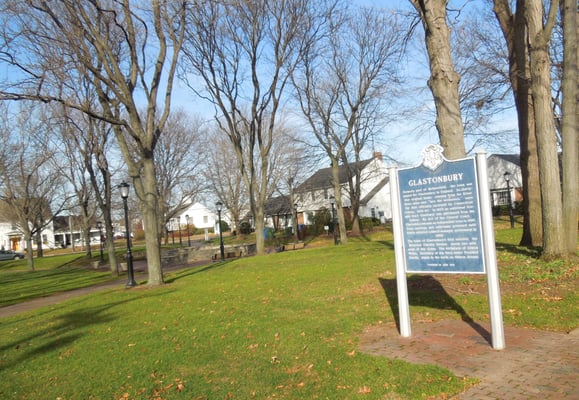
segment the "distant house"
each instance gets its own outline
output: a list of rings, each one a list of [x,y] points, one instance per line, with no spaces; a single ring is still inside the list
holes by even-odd
[[[492,206],[496,206],[507,205],[509,200],[509,195],[512,202],[521,202],[523,198],[522,193],[522,180],[520,164],[520,156],[517,154],[492,154],[487,159],[487,170],[489,187],[491,192],[491,198]]]
[[[289,196],[280,196],[278,197],[271,198],[266,201],[264,213],[265,221],[265,227],[272,227],[275,231],[293,227],[294,209],[291,204]]]
[[[361,172],[360,185],[361,190],[359,216],[376,218],[383,222],[391,218],[390,191],[390,182],[387,167],[383,160],[381,153],[375,153],[371,159],[361,161],[357,164],[349,167],[359,168]],[[325,168],[317,171],[296,188],[296,201],[300,212],[304,217],[303,223],[308,224],[308,213],[315,213],[321,210],[331,208],[331,196],[333,196],[332,173],[331,168]],[[352,204],[349,196],[347,166],[341,165],[339,171],[339,177],[343,206],[347,213]]]
[[[188,223],[191,228],[202,229],[215,230],[215,232],[219,232],[218,221],[218,213],[214,208],[212,209],[199,202],[193,204],[188,208],[182,211],[182,212],[169,222],[169,231],[173,230],[186,229]],[[222,213],[222,220],[229,223],[226,213]]]
[[[14,220],[14,218],[10,218],[12,212],[9,206],[5,202],[0,202],[0,247],[9,250],[21,251],[25,250],[27,245],[21,228]],[[41,239],[45,248],[54,248],[54,232],[53,223],[49,222],[44,228],[41,233]],[[32,237],[32,245],[36,247],[36,237]],[[44,209],[49,209],[48,207]]]

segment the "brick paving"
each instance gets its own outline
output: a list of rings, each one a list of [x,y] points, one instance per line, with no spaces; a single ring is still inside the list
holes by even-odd
[[[494,350],[490,343],[490,325],[486,326],[462,321],[446,320],[437,322],[421,323],[413,323],[411,338],[402,338],[394,324],[369,328],[361,338],[361,351],[368,353],[415,363],[434,364],[446,367],[457,375],[478,378],[481,382],[453,399],[467,400],[474,399],[478,400],[579,399],[579,328],[568,334],[521,328],[505,327],[505,350]]]

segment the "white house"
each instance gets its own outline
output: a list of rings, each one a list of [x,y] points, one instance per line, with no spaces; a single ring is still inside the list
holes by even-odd
[[[24,236],[18,226],[17,226],[11,222],[5,221],[0,221],[0,247],[7,250],[22,251],[26,249],[27,245],[24,239]],[[51,223],[42,231],[41,236],[44,248],[55,248],[53,225]],[[33,237],[33,246],[37,246]]]
[[[219,232],[218,215],[216,208],[210,208],[201,203],[198,202],[193,204],[188,208],[183,211],[173,219],[169,221],[169,231],[174,230],[185,229],[188,223],[191,228],[200,229],[214,230],[215,232]],[[230,224],[229,217],[226,211],[221,212],[221,219],[229,224]]]
[[[372,158],[358,163],[349,167],[360,168],[360,187],[361,193],[360,200],[359,217],[379,218],[381,222],[391,219],[390,184],[387,167],[383,160],[381,153],[375,153]],[[296,188],[296,200],[299,210],[304,216],[303,223],[308,224],[307,213],[312,213],[324,209],[331,209],[331,196],[333,196],[332,173],[331,168],[325,168],[318,171]],[[341,165],[339,171],[339,176],[343,206],[346,209],[352,206],[348,191],[348,181],[347,166]]]
[[[491,191],[491,200],[493,206],[498,206],[508,204],[510,198],[512,202],[518,202],[522,200],[522,180],[520,162],[520,156],[517,154],[492,154],[487,159],[487,168],[489,187]]]

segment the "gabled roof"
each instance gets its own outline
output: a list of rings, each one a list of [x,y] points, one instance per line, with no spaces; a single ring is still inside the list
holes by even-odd
[[[289,196],[278,196],[280,197],[271,198],[266,201],[265,205],[265,209],[264,211],[266,216],[283,215],[289,215],[292,213],[292,209]]]
[[[501,159],[508,162],[516,165],[520,167],[520,155],[518,154],[491,154],[488,158],[495,157]]]
[[[316,172],[300,185],[296,188],[296,192],[301,193],[315,190],[328,188],[332,187],[332,171],[331,166],[327,168],[321,169]],[[340,184],[344,184],[348,182],[348,168],[358,168],[362,171],[373,159],[372,157],[371,159],[365,160],[355,164],[343,165],[339,166],[339,178]]]

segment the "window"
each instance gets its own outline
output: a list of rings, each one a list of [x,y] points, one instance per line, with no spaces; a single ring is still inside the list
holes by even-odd
[[[374,220],[376,217],[376,210],[375,208],[371,208],[371,216]]]
[[[508,190],[505,190],[501,191],[496,191],[495,194],[495,205],[508,205],[509,203],[509,195]]]
[[[206,215],[204,215],[203,218],[203,223],[206,224],[209,222],[209,217]]]

